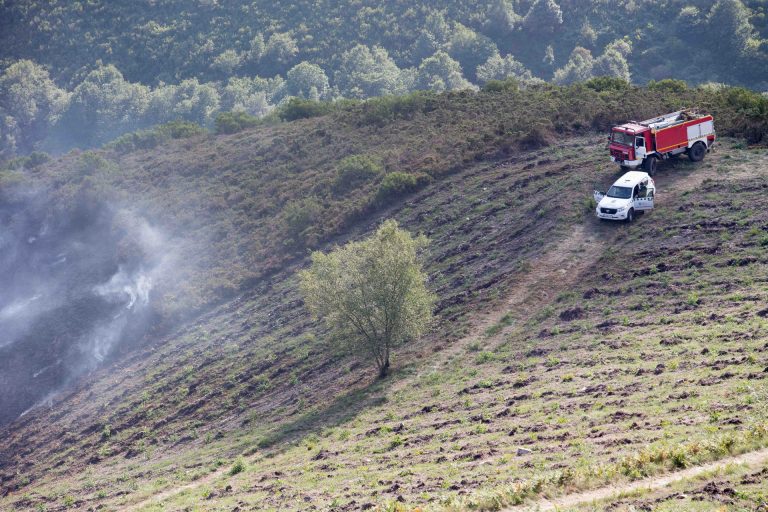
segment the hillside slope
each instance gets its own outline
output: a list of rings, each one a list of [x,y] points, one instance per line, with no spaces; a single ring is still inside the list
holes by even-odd
[[[762,309],[764,263],[759,232],[766,153],[722,147],[699,168],[683,160],[664,169],[658,178],[659,208],[632,226],[598,224],[581,205],[592,186],[610,181],[611,171],[595,138],[561,149],[562,157],[573,156],[585,174],[531,153],[521,161],[461,173],[390,213],[408,228],[418,224],[435,242],[428,269],[438,283],[467,283],[467,293],[442,303],[440,326],[431,337],[401,354],[405,364],[394,379],[376,383],[366,367],[328,362],[309,340],[323,333],[306,320],[290,277],[275,277],[272,286],[218,309],[167,343],[105,372],[51,410],[31,412],[8,438],[5,467],[20,470],[10,483],[23,487],[8,504],[24,510],[45,502],[49,510],[100,503],[121,509],[130,502],[152,510],[155,495],[166,496],[165,509],[176,510],[204,502],[206,510],[327,507],[332,501],[348,509],[401,498],[412,504],[451,500],[479,500],[498,485],[499,500],[509,499],[506,482],[547,476],[568,486],[593,485],[605,478],[650,473],[672,463],[672,456],[648,464],[634,454],[673,447],[683,440],[700,445],[697,450],[680,454],[688,464],[766,443],[763,436],[744,437],[755,428],[750,396],[765,367]],[[497,324],[450,314],[465,298],[495,304],[487,315],[502,314]],[[232,477],[220,472],[204,477],[222,463],[226,471],[242,451],[246,453],[244,472]],[[574,270],[547,267],[549,253],[584,262]],[[478,235],[468,247],[449,243],[463,227]],[[560,182],[567,206],[543,210]],[[543,221],[516,225],[514,217],[528,218],[536,212]],[[532,454],[516,456],[517,447],[531,448]],[[194,482],[179,494],[168,491]],[[444,218],[448,203],[455,215]]]
[[[625,115],[620,98],[636,98],[634,118],[693,98],[717,111],[720,130],[760,140],[764,118],[738,115],[728,91],[649,95],[643,90],[597,92],[578,85],[574,88],[491,92],[396,100],[392,117],[381,117],[383,103],[360,104],[326,117],[258,128],[231,136],[180,140],[147,152],[73,154],[29,172],[22,180],[50,187],[54,205],[92,198],[123,204],[139,196],[134,208],[169,235],[186,277],[153,299],[165,329],[148,334],[139,346],[4,428],[0,457],[0,508],[60,510],[104,506],[113,509],[259,509],[355,508],[401,499],[412,506],[512,502],[542,491],[597,485],[611,477],[638,478],[684,460],[685,465],[766,444],[752,391],[764,375],[763,291],[764,149],[746,149],[743,140],[727,140],[699,166],[682,159],[665,164],[658,177],[659,208],[631,226],[596,223],[588,200],[594,187],[609,185],[618,170],[606,160],[603,134],[572,136]],[[367,365],[328,352],[323,328],[309,318],[298,295],[294,274],[309,247],[327,248],[368,233],[389,216],[433,241],[425,264],[438,299],[436,326],[427,337],[397,354],[395,376],[378,382]],[[361,153],[380,157],[388,173],[407,170],[432,177],[420,191],[378,202],[381,175],[340,199],[331,188],[341,156]],[[286,232],[286,205],[309,195],[323,206],[299,245]],[[685,440],[699,447],[678,454],[669,448]],[[241,456],[245,471],[226,473]],[[531,128],[531,118],[548,121]],[[518,456],[518,446],[533,452]]]

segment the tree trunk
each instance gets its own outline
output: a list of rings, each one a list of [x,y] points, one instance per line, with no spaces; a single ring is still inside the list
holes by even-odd
[[[388,372],[390,365],[389,359],[387,358],[383,364],[379,366],[379,378],[385,378],[388,374]]]

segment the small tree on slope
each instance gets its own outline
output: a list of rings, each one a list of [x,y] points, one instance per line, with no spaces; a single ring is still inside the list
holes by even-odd
[[[390,353],[393,348],[422,334],[430,321],[435,297],[426,288],[426,276],[421,267],[418,254],[429,243],[423,235],[415,238],[400,228],[395,220],[387,220],[369,239],[350,243],[327,254],[317,251],[311,255],[312,263],[309,269],[300,272],[301,287],[308,307],[314,315],[324,319],[333,332],[335,339],[351,352],[372,358],[376,363],[381,377],[386,376],[390,365]]]

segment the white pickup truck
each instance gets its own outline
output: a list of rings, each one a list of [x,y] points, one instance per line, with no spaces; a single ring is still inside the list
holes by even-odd
[[[617,180],[606,193],[595,191],[594,198],[597,203],[596,212],[597,217],[601,219],[620,220],[632,222],[637,215],[654,208],[655,183],[648,173],[639,171],[631,171],[626,173]]]

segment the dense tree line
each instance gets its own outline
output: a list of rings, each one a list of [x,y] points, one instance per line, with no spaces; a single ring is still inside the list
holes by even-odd
[[[756,0],[634,0],[626,3],[595,0],[452,0],[437,5],[415,5],[404,0],[340,2],[309,0],[287,2],[196,0],[145,0],[140,4],[99,0],[61,2],[37,0],[26,2],[0,2],[0,159],[38,149],[62,150],[74,145],[91,146],[101,144],[124,132],[179,119],[210,125],[217,111],[240,111],[259,116],[292,97],[326,100],[394,95],[422,89],[439,91],[480,86],[491,80],[514,77],[521,81],[545,80],[565,84],[598,76],[613,76],[640,83],[674,77],[691,83],[720,82],[768,90],[768,24],[765,2]]]

